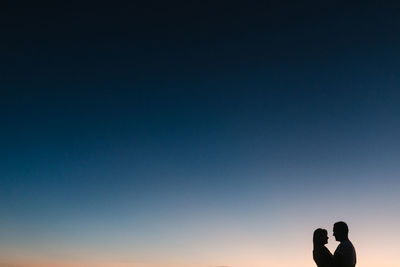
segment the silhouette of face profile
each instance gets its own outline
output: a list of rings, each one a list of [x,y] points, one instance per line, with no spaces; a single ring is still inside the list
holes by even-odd
[[[348,237],[348,227],[346,223],[344,222],[338,222],[334,224],[333,230],[333,234],[335,237],[336,241],[342,241],[347,239]]]
[[[313,240],[314,244],[317,245],[324,245],[328,243],[328,238],[327,231],[328,230],[319,228],[314,231]]]

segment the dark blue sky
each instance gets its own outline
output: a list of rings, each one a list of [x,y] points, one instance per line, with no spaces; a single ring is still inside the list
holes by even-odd
[[[0,225],[14,227],[14,232],[47,233],[45,229],[57,229],[62,222],[76,222],[106,217],[125,218],[123,214],[138,212],[142,224],[200,210],[234,213],[236,209],[249,210],[263,196],[287,193],[283,207],[295,197],[312,194],[332,185],[343,183],[349,188],[361,185],[373,187],[380,178],[390,187],[400,185],[395,180],[399,156],[400,110],[400,61],[399,8],[377,3],[350,6],[332,1],[322,4],[225,4],[205,3],[191,4],[155,3],[118,8],[100,5],[17,8],[6,6],[1,10],[0,97],[0,212],[5,216]],[[364,175],[386,170],[391,175],[371,180]],[[17,243],[17,234],[7,237]],[[272,206],[271,210],[279,210],[280,206]]]

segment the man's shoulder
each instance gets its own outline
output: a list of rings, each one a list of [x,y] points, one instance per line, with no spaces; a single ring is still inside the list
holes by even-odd
[[[347,250],[352,249],[350,250],[354,250],[354,247],[350,240],[346,240],[342,242],[338,245],[338,246],[335,251],[335,254],[342,253]]]
[[[354,247],[351,241],[349,240],[347,240],[343,242],[343,247],[348,248],[350,248],[354,249]]]

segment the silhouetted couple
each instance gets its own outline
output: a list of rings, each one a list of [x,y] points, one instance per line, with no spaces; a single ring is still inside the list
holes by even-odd
[[[335,223],[333,229],[333,234],[336,240],[340,242],[340,243],[332,256],[331,252],[325,246],[328,242],[327,230],[319,228],[314,231],[313,240],[314,246],[313,253],[313,257],[318,267],[354,267],[356,264],[356,253],[353,245],[348,237],[348,232],[349,232],[347,224],[341,221]]]

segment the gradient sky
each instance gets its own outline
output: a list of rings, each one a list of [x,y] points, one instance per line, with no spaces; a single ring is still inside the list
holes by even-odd
[[[334,221],[343,220],[350,225],[350,237],[358,252],[358,266],[399,267],[397,231],[400,224],[400,74],[400,8],[382,3],[350,5],[337,2],[297,4],[256,4],[174,3],[167,1],[116,7],[105,5],[75,5],[23,8],[6,5],[0,9],[1,38],[0,47],[0,262],[58,265],[81,262],[111,266],[262,267],[315,266],[312,257],[312,232],[319,227],[327,228],[330,236],[329,248],[332,252],[338,244],[331,235]]]

